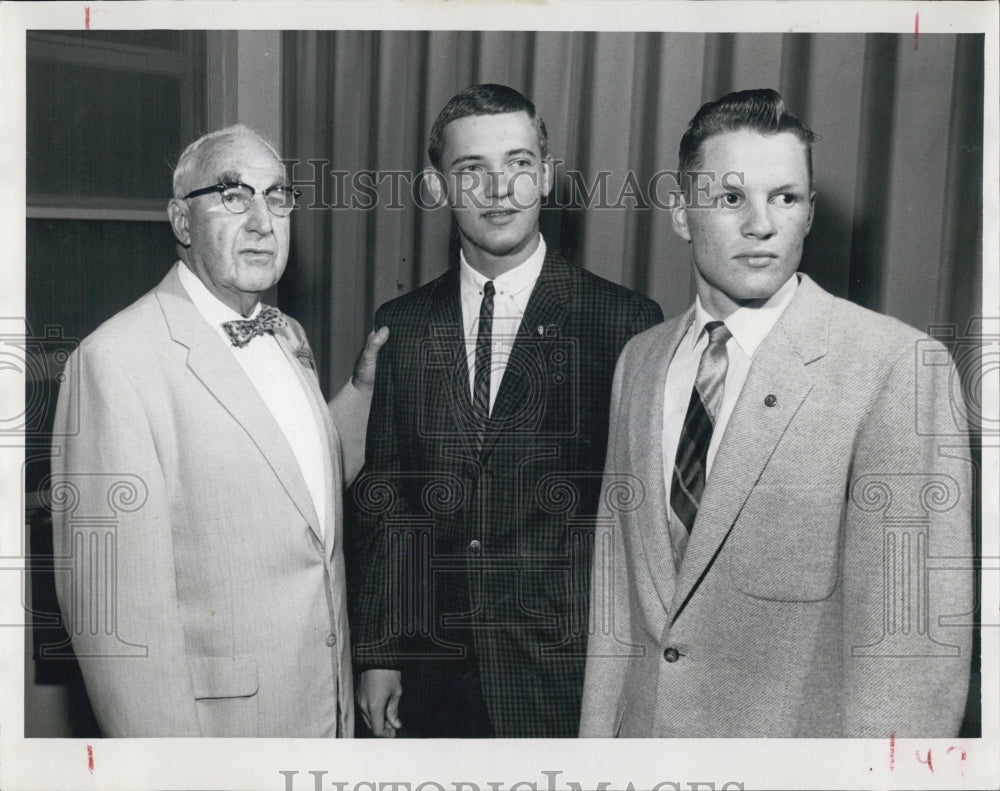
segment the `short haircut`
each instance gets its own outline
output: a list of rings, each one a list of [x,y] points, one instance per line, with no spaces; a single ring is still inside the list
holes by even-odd
[[[481,84],[468,87],[452,97],[438,115],[431,129],[428,151],[429,158],[434,167],[440,171],[444,144],[444,131],[449,123],[465,117],[524,112],[528,115],[536,129],[541,157],[547,156],[547,132],[544,122],[532,102],[515,89],[500,84]]]
[[[713,102],[705,103],[690,121],[680,143],[678,168],[680,180],[685,192],[689,192],[690,180],[687,173],[701,168],[702,147],[706,140],[721,133],[742,130],[751,130],[767,136],[790,131],[805,145],[810,189],[813,178],[811,144],[818,136],[803,122],[787,110],[780,94],[772,89],[754,89],[730,93]]]
[[[243,137],[249,137],[257,140],[273,153],[277,160],[281,162],[281,157],[275,148],[265,137],[255,130],[242,124],[236,124],[207,133],[187,146],[180,156],[173,172],[173,196],[179,199],[191,189],[196,189],[203,185],[199,185],[192,187],[185,187],[186,182],[193,172],[199,167],[204,150],[220,140],[228,139],[233,140]]]

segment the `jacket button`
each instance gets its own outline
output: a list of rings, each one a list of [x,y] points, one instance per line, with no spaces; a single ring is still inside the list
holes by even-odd
[[[468,547],[468,551],[472,554],[476,555],[480,554],[481,548],[481,544],[479,540],[474,539],[470,541]]]
[[[331,633],[326,637],[325,642],[327,646],[332,647],[336,645],[337,640],[335,634]]]
[[[777,398],[774,394],[769,394],[765,397],[764,402],[767,407],[773,407],[777,405]]]
[[[663,652],[664,659],[669,663],[673,663],[677,661],[680,657],[680,653],[676,648],[672,647],[667,647]]]

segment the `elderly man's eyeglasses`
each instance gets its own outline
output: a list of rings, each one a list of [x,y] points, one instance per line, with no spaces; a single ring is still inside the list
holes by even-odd
[[[184,200],[215,192],[220,194],[222,205],[230,212],[234,214],[241,214],[248,211],[256,193],[254,187],[238,182],[230,182],[197,189],[183,196]],[[299,190],[277,185],[264,190],[262,194],[267,207],[272,214],[279,217],[287,217],[296,206],[295,200],[302,194]]]

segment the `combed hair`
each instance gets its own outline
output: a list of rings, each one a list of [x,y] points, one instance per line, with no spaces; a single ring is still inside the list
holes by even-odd
[[[532,102],[515,89],[500,84],[481,84],[468,87],[452,97],[438,115],[431,130],[428,148],[428,154],[432,165],[440,171],[444,142],[444,131],[448,124],[463,117],[504,114],[523,111],[528,115],[536,129],[539,142],[540,153],[543,158],[547,156],[547,132],[544,122]]]
[[[805,145],[806,149],[809,183],[811,188],[813,176],[811,145],[818,137],[806,124],[787,110],[780,94],[772,89],[754,89],[730,93],[715,101],[704,104],[690,121],[680,143],[678,167],[681,183],[688,187],[688,172],[700,169],[703,143],[711,137],[722,133],[741,130],[751,130],[767,136],[790,131]]]
[[[245,125],[236,124],[207,133],[187,146],[180,156],[174,169],[172,182],[174,197],[180,199],[188,191],[184,186],[189,175],[198,166],[201,153],[205,146],[225,138],[234,139],[242,137],[251,137],[258,140],[273,153],[276,159],[282,160],[275,148],[265,137],[255,130]]]

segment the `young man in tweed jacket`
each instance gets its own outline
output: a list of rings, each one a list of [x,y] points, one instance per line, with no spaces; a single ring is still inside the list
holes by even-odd
[[[546,246],[538,227],[540,203],[552,186],[553,166],[547,155],[545,128],[532,103],[511,87],[479,84],[451,98],[432,128],[429,154],[451,206],[461,240],[460,264],[426,286],[380,307],[375,323],[391,330],[380,361],[366,448],[366,472],[355,493],[362,515],[358,544],[365,546],[360,594],[354,600],[355,664],[361,674],[356,696],[364,718],[376,736],[497,737],[570,737],[576,734],[582,692],[592,534],[606,444],[611,383],[616,358],[629,338],[663,319],[656,303],[572,265]]]
[[[900,322],[835,297],[798,270],[815,209],[810,147],[815,135],[770,88],[732,93],[699,109],[680,143],[679,167],[684,193],[672,213],[673,228],[691,243],[697,298],[689,310],[629,342],[619,361],[613,391],[606,487],[617,487],[623,470],[643,480],[645,496],[631,508],[607,509],[596,530],[592,603],[597,630],[590,637],[580,733],[582,737],[829,738],[954,737],[965,710],[972,631],[963,621],[973,610],[971,509],[975,506],[967,431],[955,367],[943,345]],[[711,361],[722,346],[723,366]]]

